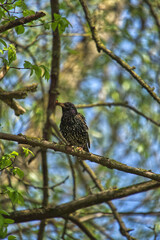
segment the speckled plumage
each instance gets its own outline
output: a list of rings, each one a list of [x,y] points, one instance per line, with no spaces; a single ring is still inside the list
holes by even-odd
[[[64,103],[57,103],[58,106],[59,104],[62,108],[62,116],[60,126],[60,130],[63,136],[67,141],[70,145],[80,147],[82,147],[84,150],[89,152],[90,142],[89,140],[88,129],[85,119],[85,118],[82,114],[78,113],[76,107],[71,103],[68,102]]]

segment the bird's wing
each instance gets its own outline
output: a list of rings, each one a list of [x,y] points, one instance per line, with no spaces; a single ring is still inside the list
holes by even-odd
[[[90,142],[88,132],[88,127],[86,123],[85,117],[80,113],[79,112],[76,116],[83,124],[84,128],[85,127],[87,135],[87,140],[88,146],[90,149]]]

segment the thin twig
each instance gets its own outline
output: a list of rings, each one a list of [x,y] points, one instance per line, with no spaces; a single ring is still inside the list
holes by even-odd
[[[17,179],[20,181],[26,186],[36,188],[34,189],[39,189],[43,190],[44,188],[48,188],[46,189],[54,191],[55,188],[63,184],[68,180],[69,176],[66,177],[66,178],[58,183],[55,184],[51,186],[41,187],[33,185],[24,181],[25,180]]]
[[[76,200],[76,176],[73,164],[70,156],[68,154],[67,156],[68,160],[72,175],[73,187],[73,200]]]
[[[148,5],[150,12],[154,19],[158,29],[160,35],[160,22],[159,17],[156,13],[156,12],[153,7],[152,5],[152,1],[144,0],[144,2]]]
[[[62,234],[61,239],[65,240],[65,236],[67,228],[68,218],[66,218],[64,224],[63,230]]]
[[[83,223],[79,221],[79,219],[73,216],[69,216],[68,219],[75,224],[86,234],[89,239],[93,240],[97,240],[98,239],[94,237],[92,232],[90,231],[89,230]]]
[[[136,108],[130,105],[126,102],[107,102],[109,103],[105,102],[107,103],[103,102],[99,102],[101,103],[89,104],[84,104],[76,105],[77,108],[89,108],[96,107],[105,106],[109,107],[116,106],[120,107],[119,106],[130,109],[132,111],[141,116],[155,125],[159,127],[160,127],[160,123],[157,122],[143,113],[141,112]]]
[[[133,67],[132,67],[119,57],[116,55],[110,50],[105,47],[100,38],[97,31],[92,17],[88,8],[87,4],[85,0],[79,0],[80,3],[84,11],[86,19],[89,25],[92,35],[92,37],[95,42],[98,52],[102,51],[112,58],[114,60],[122,67],[133,76],[133,77],[142,87],[146,89],[146,90],[153,98],[155,100],[160,104],[160,99],[154,91],[154,88],[152,88],[132,69],[135,69],[134,65]]]

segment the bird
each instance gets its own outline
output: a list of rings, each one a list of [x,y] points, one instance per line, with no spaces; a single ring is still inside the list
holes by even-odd
[[[56,105],[58,105],[62,107],[62,114],[60,126],[60,131],[65,139],[69,144],[69,145],[79,147],[83,149],[85,151],[89,152],[90,144],[89,136],[88,131],[88,127],[86,123],[85,117],[80,113],[78,113],[76,108],[74,104],[69,102],[61,103],[57,101],[56,100]]]

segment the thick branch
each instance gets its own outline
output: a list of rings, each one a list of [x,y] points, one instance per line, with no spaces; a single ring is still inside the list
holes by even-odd
[[[38,146],[42,148],[43,149],[51,149],[55,151],[59,151],[65,153],[75,156],[79,157],[83,160],[89,160],[98,164],[100,164],[108,168],[112,169],[116,169],[125,172],[130,173],[148,178],[154,180],[159,181],[160,183],[160,174],[156,174],[148,170],[143,169],[139,168],[135,168],[119,162],[115,160],[105,157],[97,155],[83,151],[80,151],[75,148],[74,149],[70,146],[60,144],[52,142],[47,141],[39,138],[36,138],[28,137],[24,135],[16,135],[4,133],[0,132],[0,139],[8,140],[17,142],[21,144],[27,144],[33,146]]]
[[[19,105],[19,104],[16,100],[12,99],[2,99],[0,98],[3,102],[5,102],[8,106],[14,110],[16,116],[18,116],[25,113],[26,111],[23,107]]]
[[[46,15],[45,13],[41,12],[37,12],[33,15],[32,15],[16,19],[17,20],[10,21],[10,22],[5,24],[1,26],[0,27],[0,33],[4,32],[5,31],[15,27],[21,25],[25,24],[34,20],[36,20]]]
[[[97,49],[99,52],[102,51],[108,55],[120,65],[133,76],[133,77],[142,87],[146,89],[149,94],[159,103],[160,103],[160,97],[158,97],[154,91],[154,88],[152,88],[133,70],[136,67],[132,67],[126,63],[126,62],[116,55],[110,50],[105,47],[100,38],[96,29],[96,27],[92,18],[86,2],[85,0],[79,0],[81,4],[83,9],[92,34],[92,37],[95,42]]]
[[[54,113],[55,109],[55,105],[57,94],[57,90],[59,75],[60,52],[60,38],[58,28],[53,32],[52,30],[52,54],[51,71],[50,84],[48,98],[48,104],[46,114],[46,121],[44,125],[43,132],[43,138],[47,140],[49,140],[51,132],[50,117],[51,114]],[[42,150],[42,162],[43,182],[43,187],[48,187],[48,172],[47,155],[46,150]],[[54,13],[58,14],[59,12],[59,4],[58,0],[50,0],[51,10],[52,21],[54,21]],[[46,222],[42,221],[41,222],[38,234],[38,240],[42,240],[45,227],[45,223]],[[44,188],[43,195],[43,207],[46,207],[48,203],[48,189]]]
[[[33,84],[26,86],[18,90],[12,91],[7,91],[3,90],[0,86],[0,99],[3,100],[15,98],[16,99],[22,99],[26,98],[28,92],[35,92],[37,89],[37,85],[39,84],[34,83]]]
[[[1,88],[0,89],[0,100],[2,100],[4,102],[11,108],[15,111],[15,115],[19,116],[20,115],[26,112],[26,110],[22,107],[20,106],[18,102],[13,99],[14,98],[19,99],[23,99],[27,96],[27,92],[32,92],[36,91],[37,87],[37,84],[35,83],[24,87],[19,90],[13,91],[6,91]]]
[[[29,221],[38,220],[42,220],[48,218],[64,217],[71,213],[75,212],[77,210],[99,204],[115,199],[121,198],[134,194],[150,190],[154,188],[160,187],[160,183],[159,183],[155,181],[149,181],[143,183],[132,185],[132,186],[119,189],[110,190],[91,195],[81,198],[80,199],[56,206],[55,208],[40,208],[29,210],[15,211],[10,214],[11,215],[6,217],[12,219],[17,223],[25,222]]]

